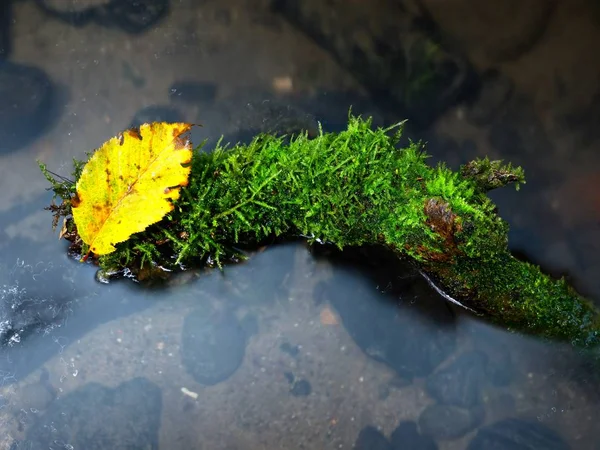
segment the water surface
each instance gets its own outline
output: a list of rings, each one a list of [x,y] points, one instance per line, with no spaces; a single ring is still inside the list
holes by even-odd
[[[429,17],[408,7],[390,13],[384,0],[359,13],[366,18],[361,29],[377,46],[357,49],[349,60],[347,46],[333,40],[337,24],[352,23],[355,6],[337,14],[338,21],[315,21],[319,29],[309,28],[301,18],[323,4],[311,1],[296,11],[287,3],[248,5],[245,1],[211,2],[149,2],[141,12],[118,2],[91,2],[81,11],[60,9],[61,2],[13,2],[1,12],[0,111],[0,366],[0,449],[339,449],[467,449],[515,448],[517,440],[527,449],[596,449],[599,384],[593,367],[566,344],[547,343],[494,328],[447,303],[413,271],[375,255],[352,251],[340,254],[324,247],[310,250],[301,242],[256,249],[248,262],[219,271],[197,270],[174,277],[166,287],[150,289],[128,280],[105,284],[96,281],[94,268],[70,258],[51,226],[48,186],[34,163],[39,157],[54,171],[68,177],[71,162],[129,125],[150,120],[186,120],[203,124],[192,136],[196,143],[209,138],[208,149],[222,133],[231,141],[246,140],[259,130],[315,128],[318,120],[329,130],[342,128],[350,105],[355,112],[374,115],[376,123],[389,123],[409,117],[408,135],[428,140],[432,161],[445,160],[453,167],[478,155],[506,158],[525,167],[528,181],[521,192],[501,191],[491,194],[511,226],[511,248],[555,274],[568,274],[577,288],[599,300],[600,201],[595,186],[598,170],[598,95],[593,80],[600,72],[582,50],[600,38],[592,2],[558,3],[552,11],[533,6],[510,26],[537,25],[541,33],[511,33],[511,45],[496,22],[484,36],[478,21],[459,27],[427,1]],[[374,75],[367,62],[386,61],[410,41],[420,42],[432,31],[455,38],[455,46],[446,46],[432,86],[416,103],[407,101],[393,74],[405,66],[395,65],[390,75]],[[476,17],[492,17],[464,1]],[[396,28],[377,27],[390,20]]]

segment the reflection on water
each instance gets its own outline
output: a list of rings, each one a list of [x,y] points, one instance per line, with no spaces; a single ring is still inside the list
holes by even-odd
[[[68,176],[72,157],[79,157],[128,125],[150,120],[186,120],[203,124],[192,135],[196,143],[225,134],[228,141],[246,140],[260,130],[317,130],[317,120],[332,131],[344,124],[349,106],[381,123],[410,118],[410,137],[427,139],[434,160],[447,160],[452,167],[480,154],[502,157],[525,166],[529,182],[521,192],[494,192],[501,214],[510,221],[512,247],[557,274],[568,273],[576,285],[598,300],[599,199],[595,185],[598,171],[597,80],[600,68],[587,63],[586,44],[600,42],[597,9],[583,0],[572,7],[536,0],[527,12],[507,1],[497,15],[470,0],[423,2],[343,2],[343,16],[330,13],[339,2],[207,2],[153,0],[67,1],[38,0],[0,3],[0,328],[0,449],[274,449],[446,449],[450,450],[595,448],[600,391],[596,366],[564,344],[543,343],[489,326],[441,298],[416,272],[370,250],[349,250],[341,254],[323,246],[308,251],[302,243],[259,248],[247,263],[217,271],[191,271],[151,289],[126,280],[106,285],[95,282],[93,267],[72,261],[50,228],[49,193],[34,161],[40,157],[55,171]],[[585,67],[576,73],[563,67]]]

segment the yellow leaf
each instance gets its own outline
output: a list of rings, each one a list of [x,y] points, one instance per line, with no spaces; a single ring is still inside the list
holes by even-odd
[[[117,243],[125,241],[133,234],[142,231],[152,224],[159,221],[174,207],[172,202],[180,197],[180,187],[187,185],[190,169],[189,164],[193,155],[190,142],[181,138],[182,133],[188,132],[192,125],[184,123],[152,123],[142,125],[138,129],[130,129],[108,141],[94,153],[85,166],[76,186],[76,194],[72,200],[72,214],[80,237],[95,255],[103,255],[113,252]]]

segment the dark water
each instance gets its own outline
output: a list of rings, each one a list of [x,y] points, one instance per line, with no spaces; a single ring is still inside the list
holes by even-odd
[[[67,257],[65,244],[51,231],[50,194],[34,160],[41,159],[53,170],[68,177],[71,162],[131,124],[154,120],[186,120],[204,125],[194,131],[193,140],[214,142],[223,133],[229,141],[247,140],[258,131],[314,129],[319,120],[328,131],[343,128],[349,107],[381,124],[409,118],[408,137],[426,139],[433,161],[443,160],[453,167],[476,156],[503,158],[524,166],[529,181],[520,192],[502,191],[491,193],[511,227],[511,248],[556,275],[566,274],[581,291],[600,302],[600,198],[596,186],[599,170],[600,64],[589,45],[600,42],[600,11],[593,1],[492,2],[484,6],[471,0],[401,2],[175,1],[4,1],[0,6],[0,415],[0,449],[444,449],[596,449],[600,393],[597,370],[565,344],[548,344],[491,327],[442,300],[414,271],[375,254],[352,250],[341,254],[326,248],[308,250],[302,242],[257,250],[248,263],[218,271],[194,271],[176,277],[165,287],[151,290],[128,280],[107,284],[96,282],[94,268]]]

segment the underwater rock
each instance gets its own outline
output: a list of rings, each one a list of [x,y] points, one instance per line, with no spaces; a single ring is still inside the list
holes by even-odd
[[[49,377],[49,373],[46,369],[42,369],[39,380],[40,381],[27,384],[19,388],[19,394],[17,400],[17,406],[22,411],[29,411],[36,410],[41,411],[46,410],[57,397],[57,390],[50,382]]]
[[[518,0],[508,0],[500,2],[483,2],[476,0],[452,0],[446,1],[424,0],[419,2],[425,14],[434,21],[443,38],[451,41],[465,52],[484,58],[488,61],[501,61],[514,60],[532,49],[544,35],[556,2],[552,0],[530,0],[525,3]]]
[[[299,103],[303,109],[310,111],[318,122],[323,124],[323,128],[327,130],[338,131],[345,129],[348,115],[348,105],[352,105],[352,112],[363,117],[372,117],[375,125],[385,124],[384,113],[378,105],[362,93],[351,89],[347,90],[329,90],[302,96],[302,98],[295,97],[293,101]]]
[[[429,436],[423,436],[418,432],[417,425],[414,421],[402,421],[391,434],[390,438],[393,450],[437,450],[438,447],[435,441]]]
[[[483,73],[480,78],[480,85],[477,97],[474,101],[469,102],[466,112],[466,119],[470,122],[478,126],[483,126],[492,122],[506,104],[514,92],[514,82],[508,77],[496,69],[490,69]]]
[[[596,125],[600,122],[600,89],[591,97],[588,103],[557,117],[557,121],[564,129],[568,130],[575,135],[576,142],[574,143],[573,148],[588,147],[600,140],[600,131]]]
[[[428,132],[418,138],[423,138],[427,143],[429,153],[434,157],[447,160],[461,154],[461,147],[457,140],[451,137],[433,132]]]
[[[185,104],[195,104],[212,105],[215,100],[217,92],[217,84],[210,82],[187,81],[183,80],[173,83],[169,88],[169,97],[172,101],[176,101]]]
[[[450,317],[441,317],[440,312],[449,313],[444,304],[438,301],[436,306],[441,309],[430,308],[427,312],[432,319],[424,319],[424,312],[417,308],[428,308],[424,301],[417,305],[393,302],[391,296],[367,290],[364,281],[364,274],[356,273],[341,274],[320,287],[339,315],[344,326],[357,345],[370,357],[387,365],[405,380],[429,375],[437,366],[451,354],[455,347],[455,338]]]
[[[88,450],[113,449],[117,450],[142,449],[158,449],[158,433],[162,406],[161,391],[155,384],[144,378],[135,378],[120,384],[115,388],[109,388],[96,383],[90,383],[54,401],[45,414],[41,415],[27,432],[25,441],[20,443],[25,448],[36,450],[52,448],[53,444],[60,443],[63,448],[79,448]]]
[[[12,42],[10,30],[10,26],[12,22],[12,5],[10,1],[0,2],[0,62],[4,60],[8,57],[12,50]]]
[[[373,426],[366,426],[361,430],[353,448],[356,450],[393,450],[392,446],[384,435]]]
[[[294,102],[274,95],[267,91],[246,89],[242,91],[237,91],[232,95],[218,102],[213,113],[218,113],[219,132],[224,135],[224,141],[233,144],[238,142],[249,143],[260,133],[272,133],[278,135],[291,135],[306,131],[313,136],[318,132],[318,124],[312,113],[308,113],[309,109],[304,109],[304,105],[296,106],[298,102]]]
[[[486,371],[487,379],[494,385],[500,387],[508,386],[513,380],[515,373],[515,368],[512,362],[511,356],[507,348],[497,347],[492,355],[490,353],[488,362],[486,366]]]
[[[3,276],[0,280],[0,355],[4,356],[1,352],[10,350],[25,342],[31,335],[43,335],[48,334],[55,328],[60,327],[70,314],[75,302],[73,298],[74,286],[67,281],[67,274],[63,267],[57,267],[50,263],[39,262],[34,265],[29,265],[18,259],[16,264],[11,268],[0,265],[0,271]],[[7,359],[17,359],[14,355]],[[0,364],[0,371],[5,366]]]
[[[279,347],[280,350],[285,353],[294,358],[297,358],[300,352],[300,347],[297,345],[292,345],[288,342],[283,342]]]
[[[256,251],[250,250],[246,253],[252,260],[254,264],[241,264],[231,267],[230,274],[235,280],[235,289],[236,295],[231,297],[232,303],[243,307],[256,306],[270,306],[280,298],[286,298],[289,294],[289,287],[286,281],[294,269],[295,245],[269,245],[276,242],[272,241],[268,244],[268,250],[264,247]]]
[[[42,8],[46,8],[64,13],[69,13],[74,14],[74,13],[101,7],[106,6],[114,0],[36,0]]]
[[[373,100],[391,112],[410,120],[411,124],[426,127],[449,108],[461,100],[468,92],[472,74],[471,66],[461,56],[450,53],[415,25],[415,16],[408,13],[395,2],[384,0],[365,2],[349,2],[342,0],[335,0],[327,2],[300,2],[293,0],[273,0],[272,5],[273,9],[332,55],[335,60],[346,69],[366,88]]]
[[[230,26],[232,22],[232,13],[230,9],[224,8],[218,8],[214,13],[214,14],[213,18],[216,23],[225,26]]]
[[[130,34],[138,34],[146,31],[166,16],[169,9],[169,0],[89,0],[85,1],[77,0],[35,0],[38,7],[48,15],[72,26],[80,27],[92,22],[108,27],[117,27]]]
[[[295,93],[274,95],[273,92],[261,89],[245,87],[215,101],[210,109],[201,108],[195,120],[203,125],[202,132],[196,139],[192,129],[192,140],[199,143],[208,135],[223,136],[223,141],[232,144],[237,142],[248,143],[260,133],[273,133],[277,135],[291,135],[306,131],[312,138],[318,134],[320,123],[325,131],[345,130],[348,122],[348,105],[352,105],[352,113],[366,117],[372,117],[375,124],[384,125],[383,113],[377,104],[356,90],[304,93],[300,96]],[[184,104],[183,95],[176,100],[172,93],[173,104]]]
[[[555,151],[555,147],[550,140],[542,123],[535,110],[531,100],[522,95],[514,97],[506,104],[501,113],[492,123],[489,132],[489,143],[500,152],[503,157],[512,159],[517,163],[527,155],[531,157],[547,157]]]
[[[82,1],[78,0],[35,0],[35,2],[40,9],[49,16],[60,20],[72,26],[80,27],[90,22],[94,17],[98,8],[106,7],[110,0],[86,0]]]
[[[484,410],[480,407],[469,409],[451,405],[434,404],[427,407],[421,414],[418,419],[419,427],[422,433],[437,439],[454,439],[459,438],[471,431],[481,424],[484,418]]]
[[[31,383],[20,388],[13,404],[7,400],[6,405],[13,414],[15,419],[18,423],[19,428],[26,428],[33,424],[38,417],[51,406],[56,397],[56,393],[49,390],[40,383]]]
[[[311,394],[312,388],[310,382],[304,379],[300,379],[295,381],[292,386],[289,392],[294,396],[298,397],[307,396]]]
[[[481,396],[480,389],[484,381],[487,364],[487,355],[478,351],[465,353],[460,356],[449,366],[429,376],[426,383],[427,392],[440,403],[459,406],[467,408],[473,407],[481,402]]]
[[[569,450],[569,446],[556,432],[545,426],[535,422],[524,421],[519,419],[511,418],[494,423],[480,429],[477,434],[468,445],[467,450],[512,450],[516,449],[523,450]]]
[[[46,132],[55,118],[59,116],[54,110],[56,95],[56,88],[47,74],[38,68],[0,60],[0,154],[13,151],[25,147]]]
[[[130,34],[139,34],[148,30],[153,26],[166,17],[169,11],[169,0],[113,0],[105,7],[106,15],[98,14],[98,23],[110,26],[115,25],[122,30]]]
[[[403,388],[412,384],[412,379],[408,379],[404,378],[397,374],[387,383],[380,385],[378,388],[378,396],[381,401],[389,397],[390,393],[394,390],[404,389]]]
[[[11,239],[8,246],[2,249],[2,256],[6,256],[10,261],[0,258],[0,373],[11,374],[2,381],[6,384],[15,383],[24,379],[65,348],[103,323],[150,308],[151,303],[142,297],[130,297],[126,302],[123,295],[115,295],[90,279],[77,278],[78,269],[70,260],[60,265],[45,252],[52,252],[52,247],[45,249],[36,242],[18,238]],[[9,255],[20,255],[16,262]],[[35,261],[32,265],[26,261]]]
[[[183,114],[176,108],[168,106],[157,105],[153,105],[141,109],[137,111],[128,127],[137,127],[145,123],[156,122],[181,122],[185,121]]]
[[[220,311],[204,306],[196,309],[185,317],[182,333],[182,340],[181,355],[184,366],[190,375],[199,383],[206,385],[214,385],[227,379],[238,369],[241,364],[245,354],[249,332],[230,310]]]
[[[51,330],[65,320],[67,310],[64,306],[68,307],[71,302],[69,298],[49,298],[29,297],[16,286],[11,289],[1,293],[0,304],[0,348],[11,347],[34,334],[42,334]]]
[[[293,396],[298,397],[302,397],[310,395],[312,391],[312,386],[308,380],[296,378],[296,376],[291,372],[285,372],[284,375],[290,384],[290,392]]]

